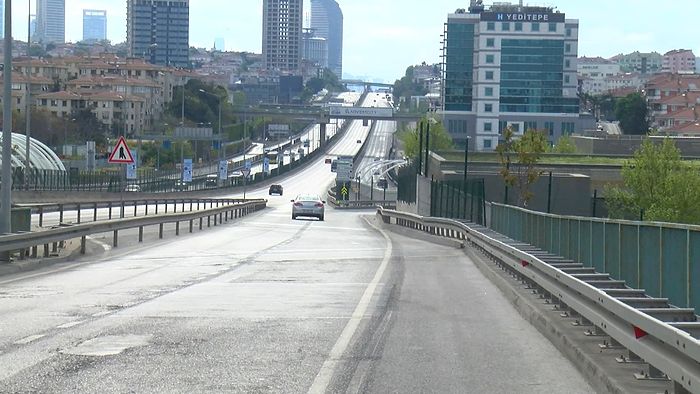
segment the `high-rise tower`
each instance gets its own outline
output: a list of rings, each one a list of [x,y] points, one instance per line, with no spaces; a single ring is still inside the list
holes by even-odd
[[[303,0],[263,0],[263,22],[262,47],[264,68],[285,73],[291,73],[295,74],[300,72],[302,55],[302,30]]]
[[[55,43],[65,43],[65,0],[37,0],[37,17],[36,40],[44,44]]]
[[[342,77],[343,36],[343,14],[338,3],[334,0],[311,0],[311,27],[317,37],[326,38],[328,49],[328,67],[340,80]]]
[[[100,41],[106,39],[107,21],[107,12],[104,10],[83,10],[83,40],[88,41]]]
[[[142,58],[154,64],[181,67],[189,67],[189,0],[127,0],[127,41],[131,56]]]

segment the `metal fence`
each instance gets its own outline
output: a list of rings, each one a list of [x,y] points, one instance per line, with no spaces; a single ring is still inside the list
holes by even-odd
[[[474,223],[485,224],[485,204],[484,179],[470,179],[466,183],[459,181],[451,182],[431,181],[431,205],[430,212],[432,217],[438,217],[467,220]]]
[[[518,241],[525,242],[581,263],[598,271],[608,273],[615,279],[624,280],[629,286],[645,289],[650,296],[668,298],[670,303],[679,307],[695,308],[696,313],[700,312],[700,226],[680,225],[665,223],[629,221],[554,215],[531,211],[516,207],[497,204],[491,204],[491,228]]]

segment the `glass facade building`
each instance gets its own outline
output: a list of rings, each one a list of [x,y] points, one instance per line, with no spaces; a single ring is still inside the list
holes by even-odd
[[[107,24],[107,12],[104,10],[83,10],[83,41],[97,41],[106,40]]]
[[[328,68],[340,79],[342,79],[343,41],[343,14],[341,8],[335,0],[311,0],[311,28],[317,37],[322,37],[327,41],[328,53]]]
[[[447,25],[447,35],[450,39],[445,46],[445,78],[444,101],[445,109],[451,111],[471,111],[473,98],[474,44],[475,25],[471,23],[459,23],[455,22]]]
[[[36,40],[44,44],[55,43],[65,43],[65,0],[37,0],[37,21]]]
[[[131,56],[145,59],[151,63],[166,66],[189,67],[189,0],[127,0],[127,41]]]
[[[522,7],[516,4],[498,3],[488,8],[474,2],[468,11],[461,9],[448,17],[443,36],[442,115],[444,123],[458,146],[464,146],[469,139],[469,150],[494,150],[498,144],[503,130],[508,126],[519,134],[531,129],[543,131],[553,144],[562,135],[592,127],[591,120],[579,117],[578,83],[576,69],[578,38],[578,21],[565,18],[564,14],[547,7]]]

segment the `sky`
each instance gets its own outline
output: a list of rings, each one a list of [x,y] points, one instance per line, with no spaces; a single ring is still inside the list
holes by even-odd
[[[345,77],[391,82],[403,76],[408,66],[424,62],[435,63],[440,61],[440,39],[447,16],[458,8],[468,8],[469,0],[337,0],[344,14],[344,53],[343,64]],[[662,53],[672,49],[691,49],[700,57],[700,36],[696,20],[700,5],[699,0],[670,0],[665,2],[656,0],[546,0],[535,2],[525,0],[525,4],[556,7],[568,17],[580,20],[579,45],[579,56],[595,56],[610,57],[620,53],[656,51]],[[227,50],[261,53],[262,0],[190,0],[190,46],[211,48],[216,37],[224,37]],[[124,42],[126,34],[126,0],[66,0],[66,37],[70,42],[82,39],[82,9],[103,9],[108,11],[108,38],[114,42]],[[27,0],[13,0],[13,34],[17,39],[26,40]],[[303,13],[309,14],[308,0]]]

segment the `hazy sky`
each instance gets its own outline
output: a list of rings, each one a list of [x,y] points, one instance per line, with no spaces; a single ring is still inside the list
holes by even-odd
[[[344,73],[392,82],[403,75],[407,66],[425,61],[431,63],[439,62],[441,33],[448,14],[459,8],[467,8],[470,0],[338,0],[344,14]],[[700,5],[700,0],[548,0],[536,2],[526,0],[525,4],[555,6],[569,18],[580,19],[579,55],[607,57],[636,50],[665,52],[672,49],[691,49],[700,57],[700,36],[696,20]],[[227,50],[261,52],[262,0],[190,0],[190,45],[211,48],[216,37],[224,37]],[[124,42],[126,34],[126,0],[66,0],[66,32],[69,42],[82,39],[82,9],[104,9],[108,11],[108,38],[114,42]],[[26,40],[27,0],[13,0],[14,36]],[[307,14],[311,10],[307,5],[303,13]]]

